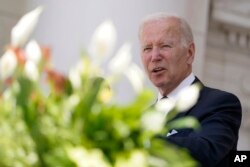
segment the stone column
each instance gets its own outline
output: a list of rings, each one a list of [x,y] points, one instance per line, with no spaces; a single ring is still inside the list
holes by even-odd
[[[204,74],[205,76],[204,81],[210,86],[231,92],[237,95],[241,102],[242,106],[242,122],[240,130],[238,145],[238,150],[250,150],[250,144],[249,140],[250,136],[250,106],[249,102],[250,96],[250,74],[249,76],[250,59],[249,55],[250,51],[250,0],[240,0],[236,1],[232,0],[213,0],[212,2],[211,15],[208,33],[208,37],[206,59],[204,66]]]

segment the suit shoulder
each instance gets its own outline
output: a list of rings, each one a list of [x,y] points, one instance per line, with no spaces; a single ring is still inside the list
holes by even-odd
[[[224,99],[228,100],[231,99],[231,100],[240,102],[239,98],[234,94],[230,92],[218,89],[205,86],[204,86],[202,90],[201,91],[201,96],[205,96],[209,98],[218,99]]]
[[[229,98],[236,100],[234,101],[239,101],[239,98],[234,94],[230,92],[215,88],[209,87],[205,85],[200,81],[198,77],[196,77],[194,82],[192,83],[200,83],[202,87],[200,93],[200,98],[206,98],[204,97],[213,99],[222,98],[222,99]]]

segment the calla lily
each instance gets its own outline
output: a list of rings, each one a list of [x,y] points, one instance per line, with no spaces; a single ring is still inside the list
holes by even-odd
[[[37,81],[39,77],[39,73],[38,69],[36,65],[33,61],[28,60],[25,64],[24,69],[25,74],[27,78],[28,78],[32,81],[36,82]]]
[[[110,88],[106,87],[107,88],[104,88],[100,91],[99,96],[100,101],[104,103],[108,103],[112,98],[113,94],[112,90]]]
[[[73,69],[72,68],[69,72],[69,79],[74,89],[78,89],[81,85],[81,78],[80,74],[77,70]]]
[[[110,61],[108,65],[109,69],[110,70],[112,74],[116,75],[121,73],[125,71],[129,66],[131,62],[132,57],[131,50],[131,45],[129,43],[125,43],[118,51],[116,55]]]
[[[42,56],[42,52],[40,47],[36,41],[33,40],[29,42],[26,47],[25,50],[26,55],[27,59],[32,61],[36,64],[39,64],[40,61]]]
[[[157,133],[159,133],[163,128],[165,121],[165,117],[163,117],[162,113],[158,112],[151,111],[144,113],[144,114],[141,119],[142,125],[142,127],[146,130],[151,131]]]
[[[89,151],[84,148],[80,147],[76,148],[73,148],[67,149],[67,152],[70,159],[79,167],[112,167],[104,160],[104,156],[102,151],[98,149],[94,149]]]
[[[131,154],[130,161],[129,159],[131,166],[142,167],[146,167],[147,165],[147,158],[146,154],[147,155],[144,151],[138,150],[134,150]]]
[[[134,63],[128,68],[128,69],[125,73],[126,76],[129,80],[135,91],[138,93],[143,90],[143,85],[145,76],[144,75],[143,71]]]
[[[0,58],[0,75],[1,79],[5,80],[6,79],[11,76],[14,72],[17,66],[17,58],[15,54],[12,50],[7,50],[4,55]]]
[[[22,47],[26,42],[30,36],[34,29],[36,25],[40,15],[43,9],[42,7],[39,7],[34,10],[28,13],[23,16],[12,30],[11,33],[11,44],[16,47]]]
[[[138,150],[133,150],[128,158],[124,157],[119,157],[114,166],[115,167],[144,167],[148,166],[147,163],[147,155],[144,151]]]
[[[161,99],[163,100],[158,101],[155,108],[157,112],[161,113],[166,116],[168,113],[169,112],[175,107],[175,101],[173,99],[167,98],[165,99]]]
[[[84,63],[83,61],[79,61],[78,63],[77,61],[77,64],[69,70],[69,80],[71,83],[74,89],[77,89],[81,87],[82,83],[81,75],[82,76],[84,72]]]
[[[71,95],[64,101],[64,105],[63,107],[64,115],[63,113],[64,120],[65,122],[69,122],[71,120],[72,116],[72,112],[76,110],[75,109],[81,100],[81,97],[77,94],[76,93]]]
[[[115,28],[113,24],[110,20],[106,20],[96,29],[92,37],[91,42],[89,48],[90,55],[92,55],[94,59],[95,62],[98,63],[108,57],[112,53],[116,40],[116,32]]]
[[[81,85],[82,84],[81,77],[81,73],[82,73],[84,69],[83,68],[82,62],[79,62],[75,67],[70,69],[69,74],[69,79],[74,89],[78,89]]]
[[[197,100],[198,100],[200,88],[198,84],[194,84],[192,85],[188,87],[187,87],[181,91],[178,95],[177,99],[176,106],[177,111],[186,111],[196,104]]]
[[[75,148],[69,148],[67,149],[67,153],[70,159],[74,162],[79,166],[83,166],[85,158],[86,158],[87,154],[88,154],[86,149],[82,147],[79,147]]]

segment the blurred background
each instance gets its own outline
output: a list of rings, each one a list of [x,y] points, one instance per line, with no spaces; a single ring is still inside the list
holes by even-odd
[[[194,72],[206,85],[224,90],[229,91],[237,95],[241,99],[243,110],[243,121],[240,131],[240,135],[238,147],[239,150],[250,150],[250,78],[249,72],[250,70],[250,0],[184,0],[180,1],[166,0],[159,0],[155,1],[149,0],[128,0],[124,1],[110,0],[59,0],[0,0],[0,56],[4,51],[4,47],[10,42],[10,34],[11,28],[15,25],[22,15],[40,5],[44,6],[44,11],[42,14],[37,27],[32,37],[34,38],[41,44],[50,46],[52,50],[52,60],[56,69],[66,74],[69,69],[76,64],[79,59],[81,49],[86,48],[96,27],[106,19],[111,19],[117,30],[117,40],[115,50],[116,52],[122,44],[128,41],[132,44],[132,49],[133,61],[142,67],[140,61],[138,35],[137,36],[139,22],[144,16],[156,12],[168,12],[175,13],[182,16],[187,19],[193,30],[196,44],[196,55],[194,66]],[[133,98],[134,93],[132,88],[126,79],[122,79],[115,89],[118,102],[123,103],[129,102]],[[147,82],[148,87],[155,89]]]

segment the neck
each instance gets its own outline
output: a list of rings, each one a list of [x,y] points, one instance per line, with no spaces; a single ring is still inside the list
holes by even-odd
[[[174,90],[187,78],[191,75],[191,72],[187,73],[186,75],[179,79],[174,82],[172,82],[167,85],[164,86],[166,87],[158,88],[158,89],[162,96],[166,96]]]

